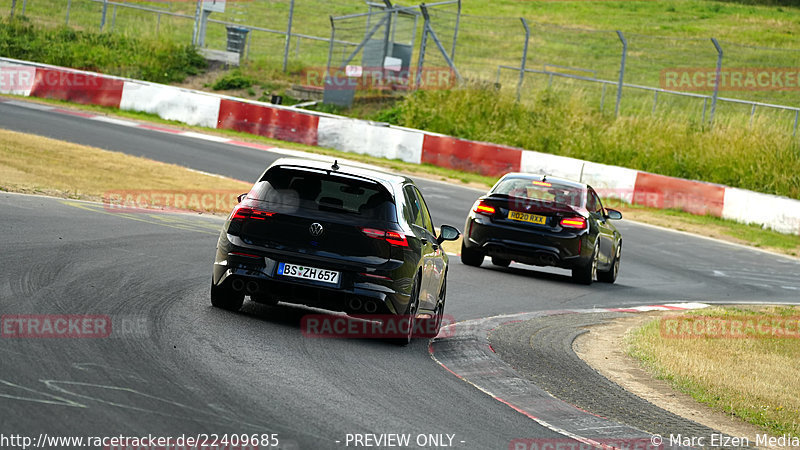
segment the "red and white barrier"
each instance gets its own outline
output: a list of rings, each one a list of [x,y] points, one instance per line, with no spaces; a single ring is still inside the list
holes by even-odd
[[[124,84],[119,105],[119,109],[144,112],[155,114],[164,119],[177,121],[191,125],[216,128],[220,109],[221,100],[219,96],[152,83],[126,81]]]
[[[164,119],[213,128],[235,130],[282,140],[416,163],[428,163],[443,167],[495,176],[518,171],[540,173],[582,181],[593,186],[601,195],[657,208],[675,208],[698,214],[707,214],[747,223],[755,223],[785,233],[800,234],[800,201],[707,183],[681,179],[490,143],[472,141],[433,133],[241,99],[210,93],[0,57],[0,93],[66,100],[78,103],[108,106],[157,114]]]
[[[324,116],[319,118],[317,130],[319,146],[390,159],[399,159],[406,162],[418,164],[421,162],[422,146],[424,135],[417,130],[410,130],[380,125],[360,120]]]

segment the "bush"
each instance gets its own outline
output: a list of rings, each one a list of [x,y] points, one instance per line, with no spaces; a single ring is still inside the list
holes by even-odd
[[[32,25],[24,17],[0,20],[0,54],[7,57],[44,63],[163,83],[181,82],[188,76],[197,74],[206,69],[206,62],[192,46],[120,34],[103,33],[80,30],[67,27],[49,28]]]
[[[227,90],[251,88],[256,82],[255,80],[242,74],[237,70],[236,70],[224,75],[218,79],[216,81],[212,86],[212,90]]]

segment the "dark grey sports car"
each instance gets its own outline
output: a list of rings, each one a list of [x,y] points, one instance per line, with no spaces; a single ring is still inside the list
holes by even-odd
[[[296,159],[280,159],[267,168],[248,194],[242,196],[225,223],[218,241],[211,288],[211,301],[214,306],[232,310],[241,308],[245,294],[256,302],[275,303],[279,300],[356,314],[407,316],[410,325],[418,315],[434,321],[434,330],[438,332],[445,305],[448,257],[441,247],[443,240],[456,240],[461,233],[453,226],[441,225],[441,235],[436,235],[431,215],[420,191],[410,178],[325,161]],[[409,333],[400,340],[408,343],[414,327],[408,326]]]
[[[487,254],[495,265],[508,266],[512,260],[526,264],[570,269],[574,280],[583,284],[591,284],[593,280],[614,283],[617,277],[621,259],[622,235],[610,221],[623,218],[619,211],[604,208],[599,197],[592,187],[585,184],[546,176],[523,173],[510,173],[503,176],[488,193],[477,200],[467,218],[461,253],[462,263],[479,267]]]

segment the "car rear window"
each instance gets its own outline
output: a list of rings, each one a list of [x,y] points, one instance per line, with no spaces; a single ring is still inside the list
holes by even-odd
[[[536,201],[558,203],[578,207],[582,205],[583,190],[580,188],[553,182],[534,180],[526,178],[506,178],[497,185],[491,193],[499,194]]]
[[[384,187],[375,182],[342,174],[334,174],[290,168],[277,167],[270,170],[261,181],[256,184],[248,195],[248,198],[256,199],[266,203],[265,207],[278,212],[290,213],[299,209],[335,213],[357,216],[362,218],[386,221],[396,221],[395,207],[391,196]]]

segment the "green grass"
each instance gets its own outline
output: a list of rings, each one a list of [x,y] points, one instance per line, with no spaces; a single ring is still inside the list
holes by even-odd
[[[667,381],[679,390],[692,396],[695,400],[753,424],[776,436],[786,434],[800,436],[800,386],[796,375],[799,368],[800,350],[795,338],[760,337],[756,338],[675,338],[661,333],[660,320],[656,318],[625,336],[628,354],[637,359],[656,377]],[[687,320],[703,320],[698,317],[734,319],[758,315],[769,318],[784,317],[797,317],[800,307],[761,307],[757,310],[738,308],[710,308],[683,314]]]
[[[152,81],[166,83],[183,81],[187,76],[199,74],[206,67],[206,63],[192,47],[154,39],[133,37],[133,35],[100,33],[95,31],[82,31],[67,27],[50,28],[31,23],[25,17],[0,20],[0,56],[22,59]]]

